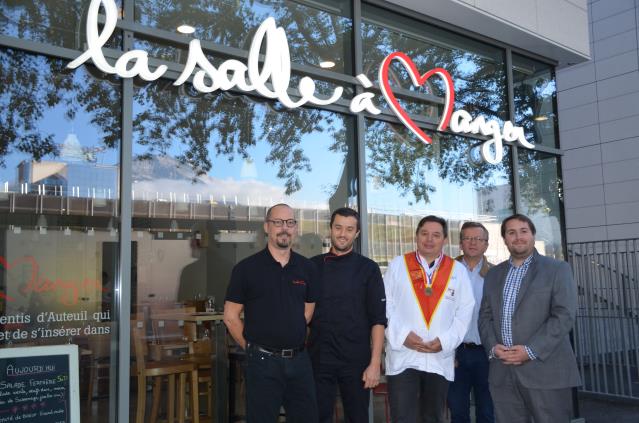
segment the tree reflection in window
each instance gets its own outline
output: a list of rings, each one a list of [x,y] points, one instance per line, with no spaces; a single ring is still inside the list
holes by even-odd
[[[136,20],[146,25],[174,32],[178,26],[185,24],[196,28],[193,36],[201,40],[211,41],[223,45],[248,50],[254,33],[262,21],[270,16],[274,17],[278,25],[285,29],[289,43],[292,62],[316,66],[325,61],[331,61],[336,65],[331,69],[340,72],[350,72],[350,50],[352,30],[352,22],[350,18],[350,5],[346,2],[335,1],[313,2],[308,3],[293,1],[271,0],[252,1],[244,0],[208,0],[196,2],[188,0],[172,0],[161,2],[150,0],[137,0],[135,4],[136,10]]]
[[[80,50],[84,48],[85,38],[85,32],[84,27],[90,0],[66,0],[44,1],[20,0],[3,0],[0,4],[0,33],[8,36],[40,42]],[[119,48],[121,41],[120,32],[116,31],[112,37],[107,41],[106,46],[112,48]],[[115,0],[116,4],[121,8],[121,0]]]
[[[551,147],[558,147],[556,134],[557,120],[555,111],[556,97],[556,85],[551,66],[537,61],[513,54],[514,105],[515,121],[518,126],[524,127],[526,138],[531,142]]]
[[[37,161],[48,157],[57,158],[61,152],[60,140],[56,140],[52,133],[43,126],[43,118],[50,110],[61,107],[68,122],[72,122],[78,113],[84,113],[90,116],[90,122],[101,134],[100,138],[82,147],[86,149],[92,148],[116,150],[119,146],[121,105],[119,82],[117,78],[107,77],[89,66],[74,72],[66,69],[67,61],[29,54],[11,49],[2,49],[0,53],[0,80],[4,90],[0,96],[0,105],[3,111],[0,115],[0,165],[4,166],[16,164],[7,162],[7,158],[17,153]],[[92,160],[91,152],[87,150],[87,157]],[[12,157],[12,162],[20,159]]]
[[[450,73],[455,84],[455,109],[463,108],[475,116],[481,115],[493,119],[504,120],[507,116],[505,61],[503,51],[499,49],[408,18],[393,14],[376,7],[364,5],[363,10],[364,21],[361,29],[364,54],[363,70],[365,74],[376,79],[378,66],[386,56],[396,51],[401,51],[412,59],[421,73],[440,66]],[[423,88],[417,88],[412,86],[408,73],[398,62],[391,65],[392,85],[425,95],[424,102],[413,99],[404,99],[406,109],[413,113],[424,113],[438,118],[441,114],[441,108],[433,109],[432,100],[428,101],[428,95],[443,96],[443,83],[437,78],[431,78]]]
[[[488,165],[479,158],[477,148],[479,141],[449,134],[440,134],[435,136],[431,145],[426,145],[416,139],[401,125],[372,120],[368,120],[366,132],[367,172],[368,178],[378,185],[392,185],[401,197],[410,197],[409,204],[429,204],[430,198],[436,191],[436,184],[425,177],[426,174],[437,175],[439,180],[461,186],[470,184],[477,189],[490,189],[496,186],[503,177],[510,174],[510,165],[507,159],[509,150],[505,149],[504,158],[499,165]]]
[[[301,145],[302,138],[310,134],[319,133],[332,140],[330,151],[344,153],[347,149],[347,139],[349,135],[345,129],[346,125],[341,115],[310,108],[287,109],[277,103],[268,101],[260,102],[251,97],[230,94],[202,95],[189,86],[175,87],[168,83],[154,83],[144,85],[134,93],[137,113],[134,117],[134,128],[138,145],[145,148],[137,152],[136,160],[151,160],[158,156],[171,156],[181,164],[193,170],[195,175],[204,175],[214,170],[214,159],[218,157],[233,161],[237,157],[247,160],[254,160],[248,149],[264,139],[268,144],[270,150],[264,160],[277,168],[277,177],[283,181],[286,196],[302,190],[301,173],[312,173],[311,160]]]

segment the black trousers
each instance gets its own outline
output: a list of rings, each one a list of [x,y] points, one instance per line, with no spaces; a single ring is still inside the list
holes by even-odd
[[[391,423],[446,423],[446,401],[449,382],[443,376],[413,369],[408,369],[397,375],[387,376],[391,417]]]
[[[307,352],[303,351],[296,354],[291,358],[284,358],[262,352],[249,345],[247,350],[246,395],[247,423],[275,423],[280,413],[280,407],[284,407],[287,423],[317,423],[318,414],[311,362]]]
[[[362,375],[367,366],[347,363],[319,363],[313,360],[313,367],[320,423],[332,423],[333,414],[336,401],[337,388],[339,388],[345,415],[345,423],[368,423],[368,413],[370,397],[370,390],[363,387]]]

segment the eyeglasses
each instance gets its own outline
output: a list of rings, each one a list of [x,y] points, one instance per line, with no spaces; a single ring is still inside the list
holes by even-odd
[[[276,227],[282,227],[285,223],[287,228],[291,228],[295,227],[297,225],[297,221],[294,219],[289,219],[285,220],[279,219],[275,219],[271,220],[266,220],[271,223]]]
[[[488,240],[483,238],[477,237],[463,237],[461,238],[462,242],[484,242]]]

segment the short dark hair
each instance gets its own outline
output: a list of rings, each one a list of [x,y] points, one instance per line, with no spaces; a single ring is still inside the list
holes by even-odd
[[[283,206],[287,207],[292,210],[292,207],[285,203],[279,203],[277,204],[276,204],[267,209],[266,215],[265,216],[265,220],[269,220],[271,216],[272,210],[277,207]]]
[[[430,215],[421,219],[418,224],[416,231],[416,236],[419,232],[419,231],[424,224],[428,222],[433,222],[438,223],[442,226],[444,238],[447,238],[448,232],[448,228],[446,220],[438,216]]]
[[[460,240],[461,242],[463,236],[463,232],[465,229],[476,228],[480,228],[483,230],[487,241],[489,238],[489,233],[485,226],[482,224],[478,222],[470,221],[466,221],[462,226],[460,230]]]
[[[332,214],[330,219],[330,223],[329,227],[332,227],[332,225],[335,219],[336,215],[339,215],[343,217],[353,217],[356,219],[357,223],[357,229],[359,232],[360,228],[360,220],[359,213],[353,209],[348,207],[343,207],[336,209]]]
[[[506,227],[507,222],[514,220],[518,220],[527,223],[532,234],[535,235],[536,231],[535,225],[529,217],[522,214],[514,214],[504,219],[501,225],[501,235],[503,239],[505,237]]]

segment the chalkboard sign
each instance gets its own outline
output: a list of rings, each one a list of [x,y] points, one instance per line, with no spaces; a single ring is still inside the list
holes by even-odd
[[[18,422],[25,423],[80,423],[79,407],[78,349],[76,345],[59,345],[55,346],[25,347],[0,349],[0,423]]]

